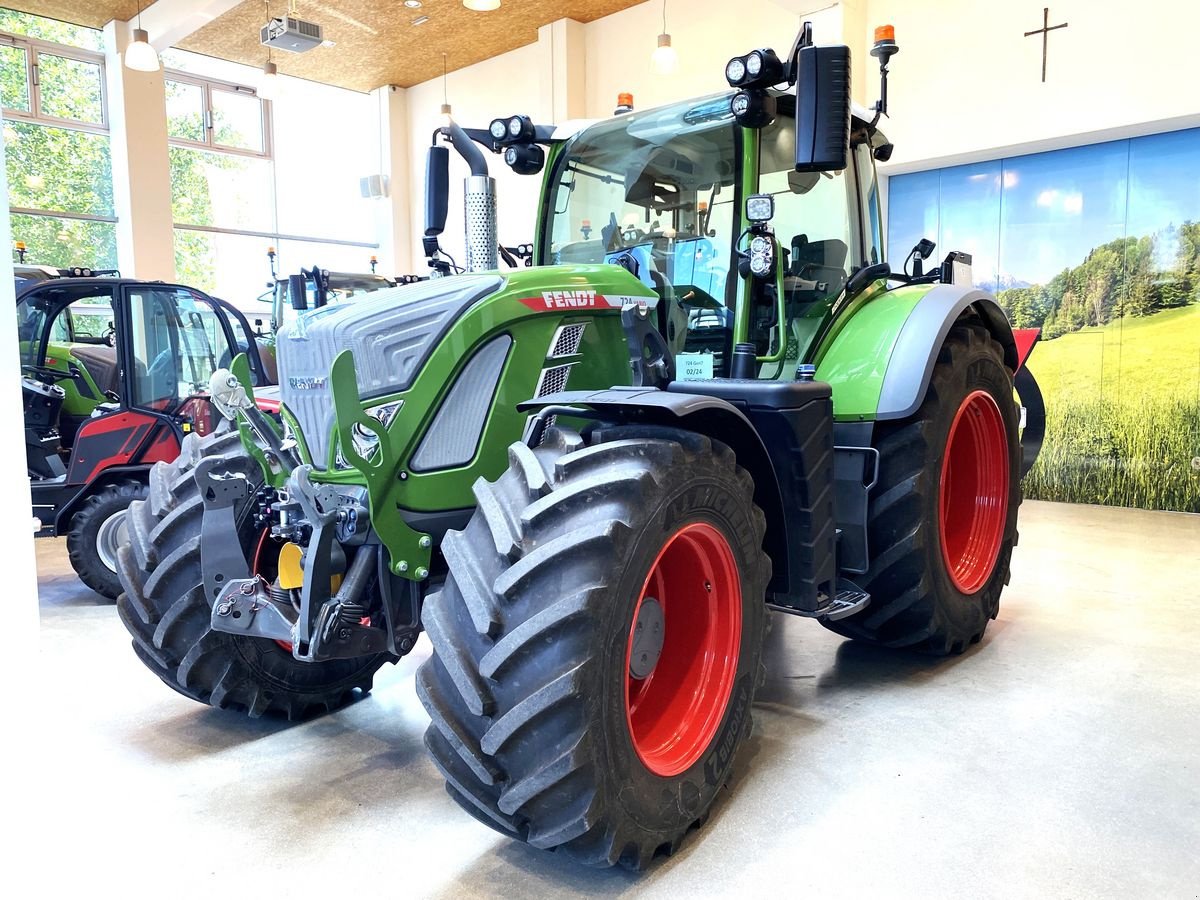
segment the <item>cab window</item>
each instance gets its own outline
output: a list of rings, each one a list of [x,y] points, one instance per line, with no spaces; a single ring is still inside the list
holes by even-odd
[[[183,400],[207,390],[213,372],[218,368],[221,357],[228,354],[229,347],[214,311],[205,301],[199,300],[185,290],[166,287],[136,287],[129,291],[129,306],[131,318],[131,349],[134,371],[133,404],[160,409],[173,409]]]

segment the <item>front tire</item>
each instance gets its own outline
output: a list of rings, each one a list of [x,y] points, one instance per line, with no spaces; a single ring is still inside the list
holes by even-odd
[[[1011,553],[1017,541],[1017,512],[1021,500],[1019,423],[1011,373],[1004,364],[1001,347],[981,324],[962,321],[951,329],[940,352],[925,399],[911,418],[877,425],[875,445],[880,455],[880,473],[869,506],[868,534],[871,563],[863,585],[873,599],[861,613],[836,621],[819,620],[829,629],[849,637],[939,655],[956,654],[981,639],[988,622],[998,614],[1001,591],[1008,582]]]
[[[422,620],[435,651],[416,676],[418,695],[432,718],[425,740],[453,798],[483,824],[539,848],[558,850],[586,864],[640,868],[658,852],[673,852],[689,829],[703,821],[731,770],[736,750],[749,732],[751,703],[760,679],[765,590],[772,568],[762,549],[765,519],[752,502],[753,484],[728,447],[691,433],[665,428],[602,428],[587,446],[575,432],[553,429],[537,451],[516,443],[509,450],[510,468],[496,483],[476,483],[477,510],[465,530],[448,534],[442,545],[450,573],[442,590],[426,599]]]
[[[86,499],[72,518],[67,538],[68,557],[73,568],[86,585],[110,600],[115,600],[122,590],[117,571],[117,557],[120,546],[129,541],[125,523],[125,513],[132,502],[146,498],[147,486],[136,480],[126,480],[102,488]]]
[[[204,591],[199,537],[205,508],[193,475],[197,462],[215,455],[255,473],[258,465],[250,461],[236,431],[223,431],[204,437],[186,436],[178,459],[171,464],[159,463],[151,470],[149,498],[130,505],[128,516],[129,544],[118,553],[118,569],[124,589],[117,603],[119,615],[133,639],[133,647],[140,660],[169,687],[190,698],[216,707],[244,712],[253,717],[269,714],[295,719],[333,709],[370,690],[375,671],[389,658],[385,655],[311,663],[296,661],[289,650],[272,640],[213,631],[210,626],[211,607]],[[229,539],[240,541],[248,559],[254,560],[263,534],[254,530],[248,507],[240,512],[238,532]]]

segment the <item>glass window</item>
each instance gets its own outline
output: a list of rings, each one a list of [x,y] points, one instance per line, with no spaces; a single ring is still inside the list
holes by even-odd
[[[104,124],[103,77],[101,65],[97,62],[92,62],[45,53],[38,53],[40,111],[42,115],[94,124]]]
[[[688,330],[715,327],[731,334],[730,291],[736,280],[728,277],[733,239],[737,136],[725,96],[611,120],[571,140],[551,176],[547,258],[557,263],[601,263],[628,251],[639,263],[642,282],[656,290],[691,297],[684,305],[691,307]]]
[[[108,216],[113,212],[110,147],[107,135],[10,120],[4,126],[10,205],[17,207]]]
[[[27,64],[27,53],[23,47],[0,45],[0,100],[4,108],[26,112],[31,111],[31,103]]]
[[[62,268],[81,266],[97,269],[117,268],[116,225],[111,222],[75,219],[51,215],[11,214],[12,238],[25,242],[27,249],[27,259],[38,264]]]
[[[241,93],[220,89],[211,89],[211,99],[213,122],[213,144],[261,153],[265,150],[262,102],[253,93]]]
[[[43,17],[28,14],[9,9],[0,9],[0,31],[16,34],[77,48],[99,52],[104,52],[103,32],[99,30]]]
[[[139,288],[129,291],[135,373],[133,403],[163,409],[174,408],[179,402],[205,390],[221,359],[231,355],[229,345],[211,307],[188,292],[169,288]]]
[[[866,251],[866,264],[875,264],[884,260],[884,243],[880,210],[880,200],[875,166],[871,148],[867,143],[861,143],[855,149],[855,162],[858,172],[858,177],[863,187],[864,219],[867,224],[865,231]]]
[[[172,178],[172,207],[175,223],[269,232],[274,231],[271,164],[269,160],[172,145],[169,152]]]
[[[759,191],[775,195],[776,211],[772,224],[788,260],[786,274],[799,280],[813,282],[811,289],[821,296],[811,299],[826,299],[837,296],[849,275],[861,262],[856,246],[855,231],[858,219],[857,196],[853,182],[846,172],[798,173],[794,167],[795,120],[781,115],[775,123],[762,131],[761,169]]]
[[[307,237],[372,242],[376,241],[376,210],[382,201],[361,197],[359,177],[380,170],[378,110],[371,96],[333,87],[298,81],[289,83],[287,91],[271,102],[272,151],[278,185],[308,184],[318,172],[322,201],[315,204],[309,191],[281,190],[278,196],[278,226],[281,233]],[[326,133],[347,136],[340,140],[312,140],[313,121],[320,121]],[[354,263],[350,271],[362,271],[371,251],[359,248],[360,261]],[[503,203],[510,212],[517,201],[506,184]],[[529,178],[520,181],[532,187],[537,179]],[[311,258],[305,257],[303,265],[312,266]],[[336,263],[340,269],[351,263]]]
[[[166,106],[169,137],[202,143],[205,139],[203,90],[200,85],[167,79],[165,83],[166,93]]]
[[[197,288],[232,303],[247,312],[258,306],[255,299],[263,292],[270,277],[270,271],[266,252],[271,239],[256,236],[195,231],[176,226],[175,239],[176,277],[180,282]],[[261,304],[259,311],[269,309],[268,304]]]

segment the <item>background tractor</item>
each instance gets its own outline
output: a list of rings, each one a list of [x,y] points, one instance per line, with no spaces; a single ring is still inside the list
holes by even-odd
[[[948,655],[980,640],[1006,585],[1020,499],[1018,419],[1013,383],[1022,353],[996,300],[971,285],[969,259],[953,252],[932,271],[893,272],[886,262],[874,162],[891,154],[876,111],[850,108],[848,47],[815,47],[807,25],[788,54],[759,49],[728,63],[730,92],[559,132],[518,115],[473,132],[452,124],[439,131],[428,159],[426,248],[437,276],[454,269],[437,248],[446,213],[448,144],[468,162],[466,273],[384,291],[372,299],[302,314],[278,336],[282,428],[258,413],[244,363],[214,377],[214,392],[234,426],[202,441],[189,438],[178,461],[154,468],[149,498],[129,507],[130,546],[120,551],[121,613],[141,660],[172,689],[215,707],[299,717],[369,689],[376,669],[410,651],[423,628],[434,649],[415,682],[431,721],[425,740],[453,798],[475,818],[505,834],[592,864],[640,866],[704,820],[748,733],[769,611],[805,617],[858,640]],[[494,186],[478,143],[526,175],[546,170],[532,266],[497,272]],[[896,47],[888,30],[872,51],[886,64]]]
[[[40,522],[39,536],[66,535],[70,562],[86,585],[113,600],[122,590],[115,571],[117,548],[128,540],[123,515],[132,499],[145,496],[150,466],[174,459],[186,432],[206,433],[213,424],[208,401],[202,396],[215,369],[229,365],[234,355],[249,352],[248,365],[257,385],[267,384],[245,318],[231,305],[184,286],[119,278],[114,273],[17,265],[17,311],[25,421],[25,439],[34,517]]]

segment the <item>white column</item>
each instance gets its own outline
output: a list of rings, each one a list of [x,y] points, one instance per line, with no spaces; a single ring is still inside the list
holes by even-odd
[[[118,220],[117,235],[118,263],[123,274],[144,279],[173,280],[175,276],[173,226],[164,79],[161,71],[149,73],[130,70],[123,65],[123,51],[131,36],[131,23],[114,21],[105,26],[107,93],[111,140],[114,204]]]
[[[420,237],[412,233],[412,203],[421,203],[420,194],[414,195],[410,177],[409,126],[407,89],[387,85],[372,92],[377,102],[381,148],[380,158],[388,186],[388,195],[377,200],[377,224],[380,246],[380,272],[387,275],[422,274],[424,268],[423,261],[414,262],[413,249]]]
[[[586,90],[586,58],[585,25],[571,19],[562,19],[539,27],[538,47],[543,75],[541,85],[540,122],[557,123],[585,117],[587,97]]]

